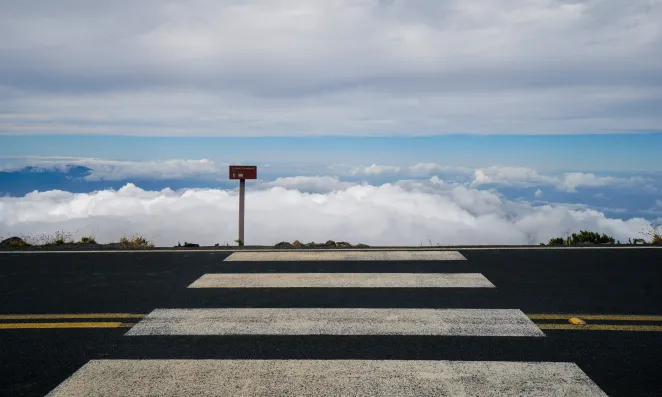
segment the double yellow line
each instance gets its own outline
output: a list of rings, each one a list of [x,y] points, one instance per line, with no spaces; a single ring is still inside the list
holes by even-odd
[[[625,315],[621,314],[617,315],[591,314],[528,314],[527,317],[535,322],[536,326],[543,330],[561,330],[584,331],[618,331],[641,332],[662,332],[662,325],[640,324],[636,322],[662,322],[662,316],[650,315]],[[634,322],[634,324],[608,324],[598,323],[603,321]],[[540,320],[566,320],[568,323],[541,323]]]
[[[641,324],[641,322],[651,323],[662,322],[662,316],[652,315],[626,315],[620,314],[616,315],[598,314],[527,314],[528,318],[532,320],[542,330],[598,331],[662,332],[662,325]],[[146,314],[118,313],[81,313],[77,314],[18,314],[0,315],[0,329],[70,329],[93,328],[119,328],[132,327],[136,322],[143,318]],[[622,322],[615,324],[609,324],[599,323],[605,321]],[[90,320],[116,320],[114,321],[88,321]],[[560,321],[552,323],[548,321]]]
[[[24,314],[0,315],[0,329],[50,329],[93,328],[114,328],[131,327],[136,324],[134,322],[114,321],[68,321],[44,322],[43,320],[124,320],[130,321],[143,318],[145,314],[115,313],[85,313],[83,314]],[[1,322],[4,321],[15,321],[20,320],[26,322]],[[36,322],[31,320],[42,320]]]

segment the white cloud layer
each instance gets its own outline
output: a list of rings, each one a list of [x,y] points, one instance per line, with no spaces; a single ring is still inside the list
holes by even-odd
[[[626,132],[662,129],[662,117],[658,111],[662,95],[662,29],[662,3],[657,0],[342,0],[314,1],[284,0],[168,1],[164,0],[126,1],[37,0],[33,1],[0,1],[0,134],[54,133],[203,136],[330,135],[425,135],[451,133],[567,133]]]
[[[622,178],[609,176],[599,176],[592,173],[583,173],[579,172],[565,173],[560,176],[547,176],[539,174],[536,170],[529,168],[521,167],[493,166],[487,168],[475,170],[472,186],[489,185],[516,186],[521,187],[547,185],[555,186],[558,190],[568,192],[576,192],[578,187],[628,186],[641,185],[646,182],[646,179],[639,177]]]
[[[638,235],[650,222],[640,218],[626,220],[612,219],[595,210],[558,205],[533,206],[526,203],[510,201],[495,193],[444,182],[435,177],[425,181],[403,181],[395,184],[342,186],[333,178],[320,178],[318,186],[326,186],[327,194],[312,194],[277,186],[259,190],[248,189],[246,200],[246,244],[273,244],[281,240],[324,241],[329,239],[383,245],[456,244],[534,244],[581,229],[588,229],[611,235],[623,241]],[[40,234],[63,230],[73,232],[77,238],[92,233],[101,242],[117,241],[122,235],[141,234],[153,239],[157,245],[167,246],[186,241],[208,245],[236,240],[237,214],[237,191],[202,189],[145,191],[129,183],[117,191],[109,190],[80,194],[59,191],[35,192],[19,198],[0,197],[0,235]],[[284,186],[294,186],[299,183],[311,183],[310,179],[280,180]]]
[[[343,190],[356,185],[356,183],[339,181],[341,180],[335,176],[297,176],[293,177],[288,177],[278,178],[273,181],[266,182],[258,180],[257,189],[268,189],[274,187],[282,187],[287,189],[296,190],[309,193],[325,193],[337,190]]]

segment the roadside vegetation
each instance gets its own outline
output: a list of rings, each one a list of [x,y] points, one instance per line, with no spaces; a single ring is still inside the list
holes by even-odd
[[[87,236],[86,237],[82,237],[80,241],[80,244],[98,244],[93,236]]]
[[[302,243],[298,240],[293,241],[295,242],[290,243],[285,241],[275,244],[274,248],[284,248],[288,249],[297,248],[369,248],[369,245],[361,244],[353,245],[347,242],[336,242],[329,240],[324,243],[317,243],[313,242],[307,243]]]
[[[120,242],[104,244],[99,244],[93,235],[82,236],[77,242],[73,238],[73,234],[65,231],[57,231],[53,233],[47,233],[35,235],[22,235],[5,238],[0,237],[0,248],[11,249],[49,248],[76,249],[80,249],[96,247],[121,248],[129,249],[132,248],[150,248],[154,247],[151,241],[140,235],[134,235],[130,237],[121,237]]]
[[[198,247],[201,245],[193,243],[188,243],[190,242],[185,241],[183,245],[179,242],[178,243],[176,247],[182,247],[191,248]],[[218,246],[218,244],[214,245],[217,246]]]
[[[121,248],[152,248],[154,247],[153,243],[149,241],[144,237],[140,235],[134,235],[130,237],[123,236],[120,240],[120,244]]]
[[[141,235],[123,236],[119,242],[99,244],[93,235],[84,236],[78,241],[74,241],[72,233],[60,230],[50,234],[26,235],[13,236],[6,238],[0,237],[0,249],[29,249],[42,247],[53,248],[51,247],[74,248],[97,247],[129,249],[142,249],[154,247],[154,243]],[[551,239],[546,243],[539,243],[544,246],[574,246],[597,245],[619,245],[623,243],[611,236],[587,230],[582,230],[564,237],[556,237]],[[370,246],[363,244],[354,245],[347,242],[335,242],[330,240],[324,243],[318,243],[312,242],[304,243],[297,240],[292,243],[285,241],[275,244],[274,248],[288,249],[307,248],[366,248]],[[662,225],[654,224],[641,232],[642,237],[630,238],[623,244],[632,245],[662,245]],[[184,241],[183,245],[179,241],[175,247],[190,248],[200,247],[201,245]],[[223,245],[217,243],[213,246],[218,247]],[[230,247],[225,242],[223,246]]]
[[[57,231],[51,235],[45,235],[46,241],[45,245],[50,245],[48,246],[57,245],[73,244],[73,239],[72,234],[64,231]]]
[[[15,249],[15,248],[19,248],[30,247],[31,245],[21,238],[19,237],[12,237],[5,239],[0,243],[0,247],[5,247]]]
[[[651,227],[643,232],[643,235],[648,238],[648,243],[654,245],[662,245],[662,225],[657,224],[653,224]]]
[[[559,237],[550,239],[547,245],[554,246],[592,245],[613,244],[620,244],[620,241],[617,242],[614,238],[605,234],[600,235],[599,233],[583,230],[578,233],[573,233],[569,236],[565,238]]]
[[[585,230],[582,230],[578,233],[573,233],[569,236],[565,237],[558,237],[550,239],[546,245],[551,246],[567,246],[590,245],[606,245],[621,244],[621,241],[616,240],[612,237],[607,235]],[[662,245],[662,226],[655,224],[641,232],[644,238],[629,238],[627,244],[632,245],[637,245],[641,244],[650,245]],[[543,242],[541,245],[545,245]]]

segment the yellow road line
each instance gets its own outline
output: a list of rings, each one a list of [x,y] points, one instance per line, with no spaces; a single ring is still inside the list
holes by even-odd
[[[85,313],[83,314],[24,314],[4,315],[0,315],[0,320],[29,320],[52,319],[113,319],[136,318],[142,318],[146,316],[143,314],[115,313]]]
[[[143,318],[147,314],[117,313],[77,313],[73,314],[18,314],[0,315],[0,320],[28,320],[51,319],[114,319]],[[527,314],[527,317],[533,320],[568,320],[574,317],[580,318],[586,320],[603,320],[626,321],[662,321],[662,316],[652,315],[632,315],[588,314]]]
[[[536,323],[537,327],[543,330],[561,330],[584,331],[628,331],[651,332],[662,332],[662,326],[642,325],[622,325],[600,324],[587,324],[583,325],[579,324],[578,325],[570,324],[542,324]]]
[[[47,323],[0,323],[0,329],[34,329],[77,328],[118,328],[124,326],[119,322],[51,322]]]
[[[527,314],[527,318],[534,320],[568,320],[574,317],[580,318],[584,320],[603,320],[626,321],[662,321],[662,316],[652,315],[624,315],[620,314],[616,315],[602,314]]]

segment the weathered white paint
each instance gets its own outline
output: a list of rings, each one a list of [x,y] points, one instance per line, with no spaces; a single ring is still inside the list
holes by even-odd
[[[308,250],[310,251],[301,251],[235,252],[226,258],[225,261],[393,261],[416,260],[442,261],[449,260],[467,260],[459,251],[347,251],[332,251],[328,250],[324,251]]]
[[[545,335],[522,311],[511,309],[362,309],[354,308],[344,309],[312,308],[233,308],[229,309],[157,309],[152,312],[125,334],[129,336],[146,335],[447,335],[470,336],[513,336],[540,337]]]
[[[365,360],[91,360],[46,396],[48,397],[131,396],[157,396],[164,397],[197,396],[269,397],[276,396],[389,396],[412,397],[417,396],[536,397],[559,396],[605,397],[605,393],[579,368],[573,363],[529,362],[508,362]]]
[[[240,273],[236,274],[205,274],[187,288],[494,288],[495,286],[480,273],[263,273],[257,274]]]

